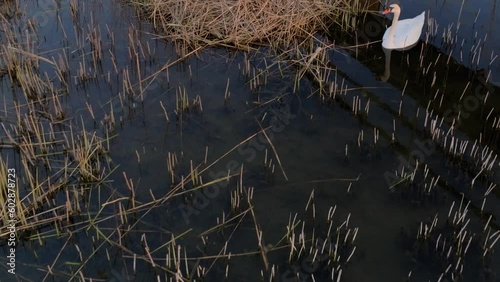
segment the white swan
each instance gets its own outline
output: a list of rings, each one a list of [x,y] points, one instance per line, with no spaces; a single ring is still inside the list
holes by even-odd
[[[414,46],[418,41],[424,24],[425,18],[425,11],[416,17],[399,21],[398,22],[401,10],[398,4],[393,4],[383,11],[383,14],[393,13],[394,15],[392,25],[388,28],[384,34],[383,38],[382,47],[387,49],[406,50]]]

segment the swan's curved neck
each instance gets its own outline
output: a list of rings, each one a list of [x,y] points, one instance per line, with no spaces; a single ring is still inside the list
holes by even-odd
[[[396,30],[396,25],[398,24],[398,20],[401,12],[397,11],[392,14],[394,14],[392,22],[391,29],[389,36],[390,40],[393,42],[395,36]]]

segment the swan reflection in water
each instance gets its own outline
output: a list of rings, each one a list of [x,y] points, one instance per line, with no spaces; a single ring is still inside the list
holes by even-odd
[[[385,56],[385,66],[384,73],[380,78],[381,81],[386,82],[387,82],[390,76],[390,68],[391,54],[392,50],[384,48],[382,48],[384,52]]]
[[[394,16],[392,21],[392,25],[385,31],[383,38],[382,46],[385,56],[385,69],[384,74],[380,79],[385,82],[390,78],[390,63],[392,50],[401,51],[409,50],[417,44],[421,34],[425,19],[425,11],[416,17],[399,21],[399,16],[401,12],[399,5],[393,4],[383,11],[383,14],[393,13]]]

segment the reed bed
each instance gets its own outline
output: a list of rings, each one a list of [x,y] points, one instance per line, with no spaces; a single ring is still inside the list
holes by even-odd
[[[17,126],[14,124],[2,125],[8,140],[3,143],[2,150],[16,154],[15,160],[19,162],[18,173],[19,196],[17,200],[16,217],[19,221],[17,228],[19,233],[29,235],[32,231],[36,232],[41,227],[53,224],[59,224],[84,211],[81,205],[85,195],[93,184],[104,182],[111,170],[109,160],[106,156],[108,149],[105,138],[100,137],[94,132],[89,132],[80,124],[55,125],[45,117],[25,113]],[[7,237],[7,208],[3,205],[0,212],[0,237]],[[11,160],[9,169],[13,164]],[[1,166],[6,167],[6,163]]]
[[[216,1],[191,0],[139,0],[134,2],[140,9],[153,23],[154,27],[174,41],[180,41],[191,47],[208,46],[222,46],[248,50],[252,46],[262,44],[274,47],[281,47],[290,45],[294,41],[314,36],[317,30],[328,30],[329,25],[336,24],[347,30],[354,26],[353,16],[361,10],[363,5],[360,0],[318,0],[308,1],[304,0],[290,1],[283,0],[273,1],[230,0]]]
[[[95,184],[104,182],[111,170],[110,161],[107,156],[111,134],[98,133],[95,129],[87,130],[85,120],[68,111],[67,97],[69,86],[69,64],[64,54],[52,59],[38,54],[36,30],[35,25],[27,25],[20,35],[15,25],[10,25],[4,18],[0,24],[3,30],[0,48],[0,73],[11,87],[12,99],[6,93],[1,113],[2,117],[1,130],[2,134],[0,166],[3,172],[8,168],[17,170],[15,219],[17,220],[16,229],[19,234],[19,240],[24,240],[33,234],[37,234],[42,227],[52,226],[59,235],[72,217],[85,211],[82,200]],[[0,239],[8,236],[9,211],[3,204],[0,210]],[[7,183],[5,175],[0,174],[2,186]],[[4,204],[5,198],[2,193],[0,200]],[[3,156],[9,156],[8,162]]]

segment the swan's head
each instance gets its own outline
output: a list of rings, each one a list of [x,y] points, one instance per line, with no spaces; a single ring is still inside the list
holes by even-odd
[[[401,10],[399,5],[395,4],[391,4],[388,8],[383,11],[383,14],[393,13],[395,14],[399,14]]]

